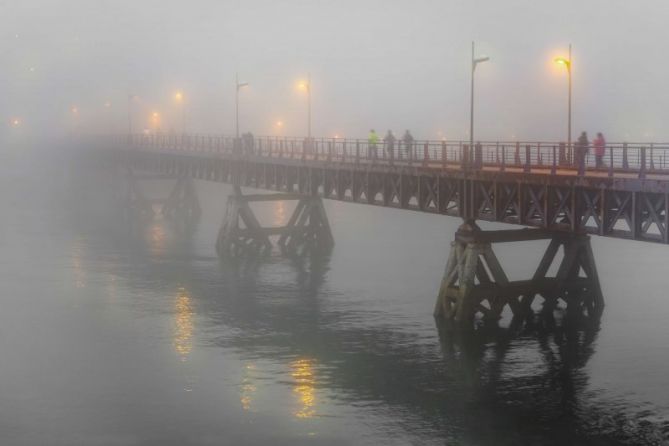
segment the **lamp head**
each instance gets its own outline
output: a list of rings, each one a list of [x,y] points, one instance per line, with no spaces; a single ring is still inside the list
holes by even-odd
[[[567,59],[562,57],[559,57],[554,60],[556,64],[557,63],[565,66],[569,69],[571,65],[571,61]]]

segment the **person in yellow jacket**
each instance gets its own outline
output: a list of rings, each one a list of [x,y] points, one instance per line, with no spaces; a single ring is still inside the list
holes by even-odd
[[[376,133],[374,129],[371,129],[369,134],[368,137],[368,157],[369,159],[376,158],[377,156],[377,145],[379,141],[379,137],[377,133]]]

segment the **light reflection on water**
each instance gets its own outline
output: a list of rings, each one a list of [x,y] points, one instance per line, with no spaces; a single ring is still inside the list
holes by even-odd
[[[274,226],[281,226],[286,224],[286,205],[284,201],[276,201],[273,207],[273,218],[274,216],[273,222]]]
[[[253,409],[252,404],[254,395],[257,390],[257,388],[254,383],[255,379],[254,374],[256,368],[254,363],[247,363],[244,367],[242,382],[240,386],[240,402],[244,411],[252,411]]]
[[[316,414],[315,409],[316,401],[315,390],[316,380],[314,368],[315,363],[314,359],[302,358],[296,360],[291,363],[291,375],[294,381],[293,392],[297,395],[298,401],[298,409],[294,412],[295,418],[312,418]]]
[[[175,317],[175,322],[174,339],[173,343],[175,351],[179,354],[182,361],[186,361],[192,349],[193,341],[194,321],[192,305],[190,296],[185,288],[179,287],[177,295],[174,305]]]

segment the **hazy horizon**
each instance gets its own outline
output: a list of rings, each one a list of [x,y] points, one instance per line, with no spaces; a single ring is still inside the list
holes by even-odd
[[[137,95],[132,125],[137,131],[150,126],[150,113],[159,112],[161,130],[181,132],[181,113],[173,97],[177,89],[186,96],[186,131],[234,134],[234,73],[251,85],[240,93],[241,130],[261,134],[306,135],[306,97],[294,85],[310,73],[313,87],[313,135],[364,137],[369,129],[399,133],[409,128],[418,139],[467,139],[469,126],[469,64],[471,40],[477,41],[477,52],[492,58],[476,71],[476,139],[566,139],[567,72],[552,59],[566,55],[569,42],[573,44],[574,108],[573,133],[603,131],[609,140],[669,140],[669,131],[664,128],[669,91],[665,86],[669,62],[657,57],[667,49],[669,33],[664,23],[669,11],[669,3],[658,1],[564,1],[547,8],[546,2],[434,1],[351,2],[301,1],[277,2],[260,0],[179,2],[83,1],[42,2],[30,0],[19,2],[2,1],[2,49],[5,68],[0,89],[5,99],[0,106],[5,139],[72,133],[128,132],[127,94]],[[10,126],[13,118],[21,119],[18,129]],[[274,125],[279,119],[285,124],[280,130]]]

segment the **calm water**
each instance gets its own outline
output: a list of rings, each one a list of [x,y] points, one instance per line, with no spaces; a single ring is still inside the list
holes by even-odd
[[[151,221],[131,224],[118,217],[112,175],[90,169],[75,176],[58,155],[36,164],[33,152],[3,152],[0,162],[0,272],[0,445],[105,445],[338,444],[561,445],[660,444],[669,431],[669,305],[667,301],[669,250],[667,246],[594,238],[594,248],[607,303],[600,331],[570,337],[560,332],[536,333],[511,339],[473,339],[439,333],[431,313],[457,219],[337,202],[325,203],[337,244],[331,256],[300,264],[275,254],[257,263],[224,264],[215,256],[214,243],[229,187],[217,183],[196,183],[205,214],[195,229],[185,231],[158,217]],[[543,242],[499,246],[500,257],[511,278],[528,277],[542,253]],[[283,223],[291,211],[290,204],[275,203],[257,209],[264,223]],[[170,184],[146,184],[147,196],[167,195]]]

